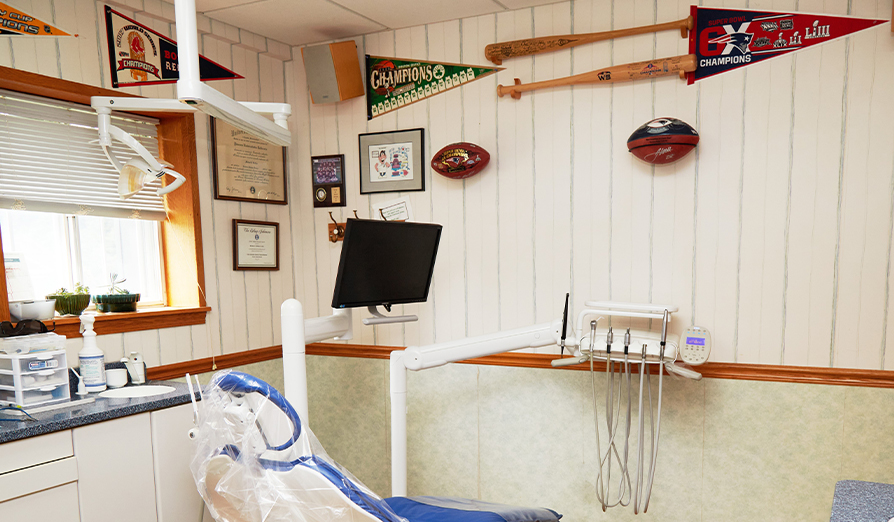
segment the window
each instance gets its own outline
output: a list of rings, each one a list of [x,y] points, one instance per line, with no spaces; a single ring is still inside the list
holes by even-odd
[[[165,218],[164,200],[150,188],[124,201],[117,194],[118,174],[97,143],[97,116],[89,106],[0,90],[0,227],[2,231],[4,259],[17,269],[8,290],[10,300],[40,298],[62,287],[72,290],[77,282],[88,286],[93,294],[105,293],[110,285],[110,273],[125,281],[120,287],[141,295],[140,305],[164,304],[160,221]],[[157,120],[128,115],[113,114],[113,123],[132,135],[154,155],[158,155]],[[135,153],[117,143],[111,148],[123,162]]]
[[[8,279],[10,300],[31,299],[40,298],[62,287],[71,290],[77,282],[88,286],[93,294],[103,293],[108,289],[110,272],[127,281],[121,286],[141,295],[140,305],[163,304],[164,299],[159,224],[154,221],[88,216],[78,216],[39,212],[0,210],[0,227],[3,231],[3,250],[6,264],[19,268],[16,278]]]
[[[163,293],[168,308],[145,307],[135,314],[102,314],[97,316],[96,329],[99,335],[205,324],[208,309],[203,292],[205,284],[198,188],[198,165],[195,136],[195,117],[189,113],[151,113],[143,116],[157,118],[157,125],[145,126],[145,122],[156,121],[137,115],[125,114],[113,115],[115,124],[134,135],[130,122],[142,121],[147,133],[157,133],[157,149],[161,157],[175,166],[186,178],[186,184],[162,200],[168,213],[159,217],[161,243],[175,247],[162,249],[163,265],[168,268],[163,275]],[[25,71],[0,66],[0,88],[20,98],[39,95],[46,104],[80,104],[81,108],[90,106],[90,96],[127,96],[120,92],[93,87]],[[57,318],[55,322],[56,332],[69,337],[80,337],[77,318]],[[7,278],[0,278],[0,320],[9,320],[9,310],[6,300]],[[95,115],[89,114],[89,121],[82,130],[90,135],[81,142],[93,147],[89,142],[97,139]],[[65,228],[54,230],[47,225],[38,232],[47,238],[54,234],[58,237],[64,236]],[[71,209],[60,213],[81,216],[79,205]],[[99,149],[95,149],[104,166],[111,168]],[[36,203],[29,200],[24,203],[28,210],[36,210]],[[96,206],[91,216],[95,217],[107,209]],[[150,212],[140,210],[140,217],[145,220]],[[10,232],[3,226],[2,235],[4,239]],[[70,143],[62,142],[56,148],[68,147]],[[0,243],[0,263],[5,258]],[[0,116],[0,125],[4,124],[8,117]],[[0,204],[0,208],[12,209],[12,205]],[[0,179],[0,190],[5,189],[6,183]],[[125,211],[124,218],[133,215],[133,211]],[[0,156],[0,168],[4,165],[5,158]],[[6,143],[0,138],[0,148]],[[148,189],[140,194],[152,194]]]

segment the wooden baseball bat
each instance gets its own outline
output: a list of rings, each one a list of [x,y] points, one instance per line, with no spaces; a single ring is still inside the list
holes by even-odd
[[[514,85],[508,86],[498,85],[497,93],[500,98],[508,94],[515,99],[520,99],[522,92],[561,86],[587,84],[605,84],[637,80],[672,75],[678,75],[685,79],[685,73],[695,71],[697,64],[696,56],[691,54],[619,65],[598,70],[567,77],[525,84],[521,84],[520,80],[516,77]]]
[[[502,65],[502,60],[514,57],[526,56],[569,48],[588,43],[621,37],[637,35],[674,29],[679,29],[683,38],[688,37],[688,31],[692,30],[695,24],[691,16],[681,20],[659,24],[602,32],[542,37],[490,44],[485,47],[485,57],[496,65]]]

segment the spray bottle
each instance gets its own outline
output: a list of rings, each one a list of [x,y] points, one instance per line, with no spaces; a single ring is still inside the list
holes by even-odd
[[[100,392],[106,390],[106,383],[104,353],[97,345],[96,340],[96,334],[93,328],[95,316],[91,314],[84,314],[80,316],[81,322],[81,332],[83,336],[83,347],[79,354],[79,358],[80,374],[88,392]]]

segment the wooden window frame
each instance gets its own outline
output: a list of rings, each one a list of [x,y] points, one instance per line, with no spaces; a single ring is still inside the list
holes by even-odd
[[[97,314],[95,329],[98,335],[204,324],[209,310],[204,295],[205,286],[194,113],[129,111],[135,114],[159,119],[158,130],[159,150],[162,158],[175,166],[187,180],[179,189],[165,196],[165,205],[168,218],[162,224],[162,254],[164,267],[166,307],[140,309],[133,313],[119,313]],[[90,106],[90,96],[139,97],[129,94],[0,66],[0,89],[82,104]],[[79,320],[76,316],[55,319],[55,331],[69,338],[80,337]],[[0,320],[11,320],[5,276],[0,278]],[[0,240],[0,272],[5,273],[5,269]]]

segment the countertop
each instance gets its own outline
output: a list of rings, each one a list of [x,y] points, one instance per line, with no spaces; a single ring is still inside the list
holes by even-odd
[[[834,495],[831,522],[887,522],[894,517],[894,485],[851,480],[844,480],[837,483]]]
[[[50,411],[32,414],[37,421],[24,420],[12,422],[0,420],[0,444],[36,436],[127,416],[171,407],[191,402],[188,387],[185,383],[169,381],[147,381],[147,384],[166,385],[176,389],[172,392],[148,397],[127,399],[113,399],[101,398],[95,392],[88,395],[96,401],[86,404],[79,404]],[[0,417],[9,418],[14,416],[0,412]],[[72,394],[72,401],[82,398]]]

